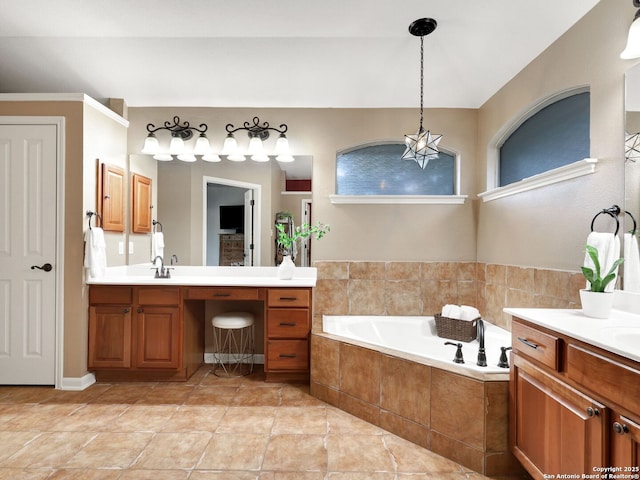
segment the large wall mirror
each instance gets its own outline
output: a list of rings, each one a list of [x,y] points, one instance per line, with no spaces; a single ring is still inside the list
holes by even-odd
[[[633,218],[637,223],[640,219],[640,63],[626,70],[625,79],[625,210],[631,215],[625,215],[624,224],[624,231],[633,233],[634,225]],[[627,274],[625,273],[624,289],[640,293],[640,282],[631,282],[627,280]],[[640,233],[640,225],[636,225],[635,243]],[[625,269],[633,268],[630,263],[626,261],[624,265]],[[632,260],[625,249],[625,259]],[[630,248],[625,243],[625,248]]]
[[[199,161],[189,164],[177,161],[158,163],[158,203],[157,216],[163,227],[166,257],[176,254],[181,265],[236,266],[273,266],[275,248],[273,233],[274,220],[278,212],[291,212],[297,224],[303,223],[305,205],[311,201],[312,156],[296,156],[293,163],[280,163],[272,158],[269,162],[255,162],[248,159],[243,162],[232,162],[224,158],[218,164]],[[249,207],[252,200],[256,208]]]

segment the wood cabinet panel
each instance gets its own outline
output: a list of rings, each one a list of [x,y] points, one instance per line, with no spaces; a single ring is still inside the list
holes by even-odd
[[[186,287],[184,297],[188,300],[260,300],[260,288],[256,287]]]
[[[152,231],[152,179],[138,174],[133,174],[132,178],[131,213],[131,228],[133,233],[148,233]]]
[[[267,315],[267,334],[268,338],[305,338],[309,335],[310,323],[309,319],[310,313],[308,309],[269,309]]]
[[[512,345],[514,350],[522,352],[525,355],[551,368],[556,371],[560,369],[560,349],[562,344],[559,338],[531,327],[522,323],[515,318],[512,324]]]
[[[135,366],[141,368],[168,369],[178,369],[181,365],[182,347],[182,332],[179,308],[175,307],[167,307],[145,306],[137,309],[135,317],[135,329],[136,349]]]
[[[180,287],[141,287],[137,289],[137,304],[142,305],[180,305]]]
[[[103,229],[106,231],[114,231],[123,232],[125,223],[125,173],[123,169],[114,165],[102,164],[101,173],[101,188],[98,189],[99,198],[97,204],[99,205]]]
[[[131,364],[131,338],[132,320],[131,305],[100,305],[90,307],[89,316],[88,368],[129,368]]]
[[[89,292],[89,304],[118,304],[131,305],[133,298],[133,290],[131,287],[119,286],[91,286]]]
[[[299,371],[308,369],[309,359],[309,345],[308,340],[268,340],[267,345],[267,362],[269,370],[276,370]]]
[[[639,473],[640,451],[640,425],[636,422],[623,415],[615,413],[612,418],[610,425],[611,429],[610,433],[611,453],[610,466],[625,469],[631,469],[622,472],[629,474],[635,474]]]
[[[268,307],[310,307],[310,290],[306,289],[294,289],[274,288],[268,290]]]

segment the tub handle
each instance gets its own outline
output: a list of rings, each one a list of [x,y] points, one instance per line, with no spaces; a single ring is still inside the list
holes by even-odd
[[[540,346],[524,338],[520,337],[518,337],[518,340],[529,347],[536,349]]]
[[[462,343],[446,342],[443,344],[448,345],[452,345],[457,347],[456,353],[453,362],[461,364],[465,363],[463,358],[462,347]]]

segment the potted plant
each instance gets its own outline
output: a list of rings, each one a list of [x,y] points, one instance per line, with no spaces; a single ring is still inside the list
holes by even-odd
[[[585,267],[581,267],[582,272],[589,284],[589,288],[580,290],[580,295],[583,313],[587,316],[595,318],[608,318],[610,312],[613,304],[613,292],[607,292],[606,288],[616,277],[616,269],[624,260],[622,257],[615,260],[609,271],[603,277],[601,274],[601,268],[599,260],[597,248],[590,245],[586,245],[586,252],[593,262],[594,268]]]
[[[275,224],[278,231],[277,241],[278,245],[282,247],[285,252],[282,262],[279,267],[277,276],[281,279],[292,279],[295,266],[290,256],[297,241],[303,238],[313,238],[320,239],[330,231],[330,226],[319,222],[313,226],[306,223],[293,229],[289,235],[284,224],[280,223]]]

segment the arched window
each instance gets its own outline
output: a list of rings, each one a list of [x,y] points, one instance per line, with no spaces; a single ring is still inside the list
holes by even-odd
[[[499,187],[505,186],[521,180],[589,157],[590,143],[589,133],[590,125],[590,92],[582,92],[565,97],[550,104],[535,113],[518,126],[499,147]]]
[[[400,159],[406,147],[403,143],[384,143],[379,144],[362,146],[339,153],[336,160],[336,195],[455,195],[456,175],[455,167],[456,161],[454,154],[441,150],[438,158],[430,161],[423,171],[415,161]]]

